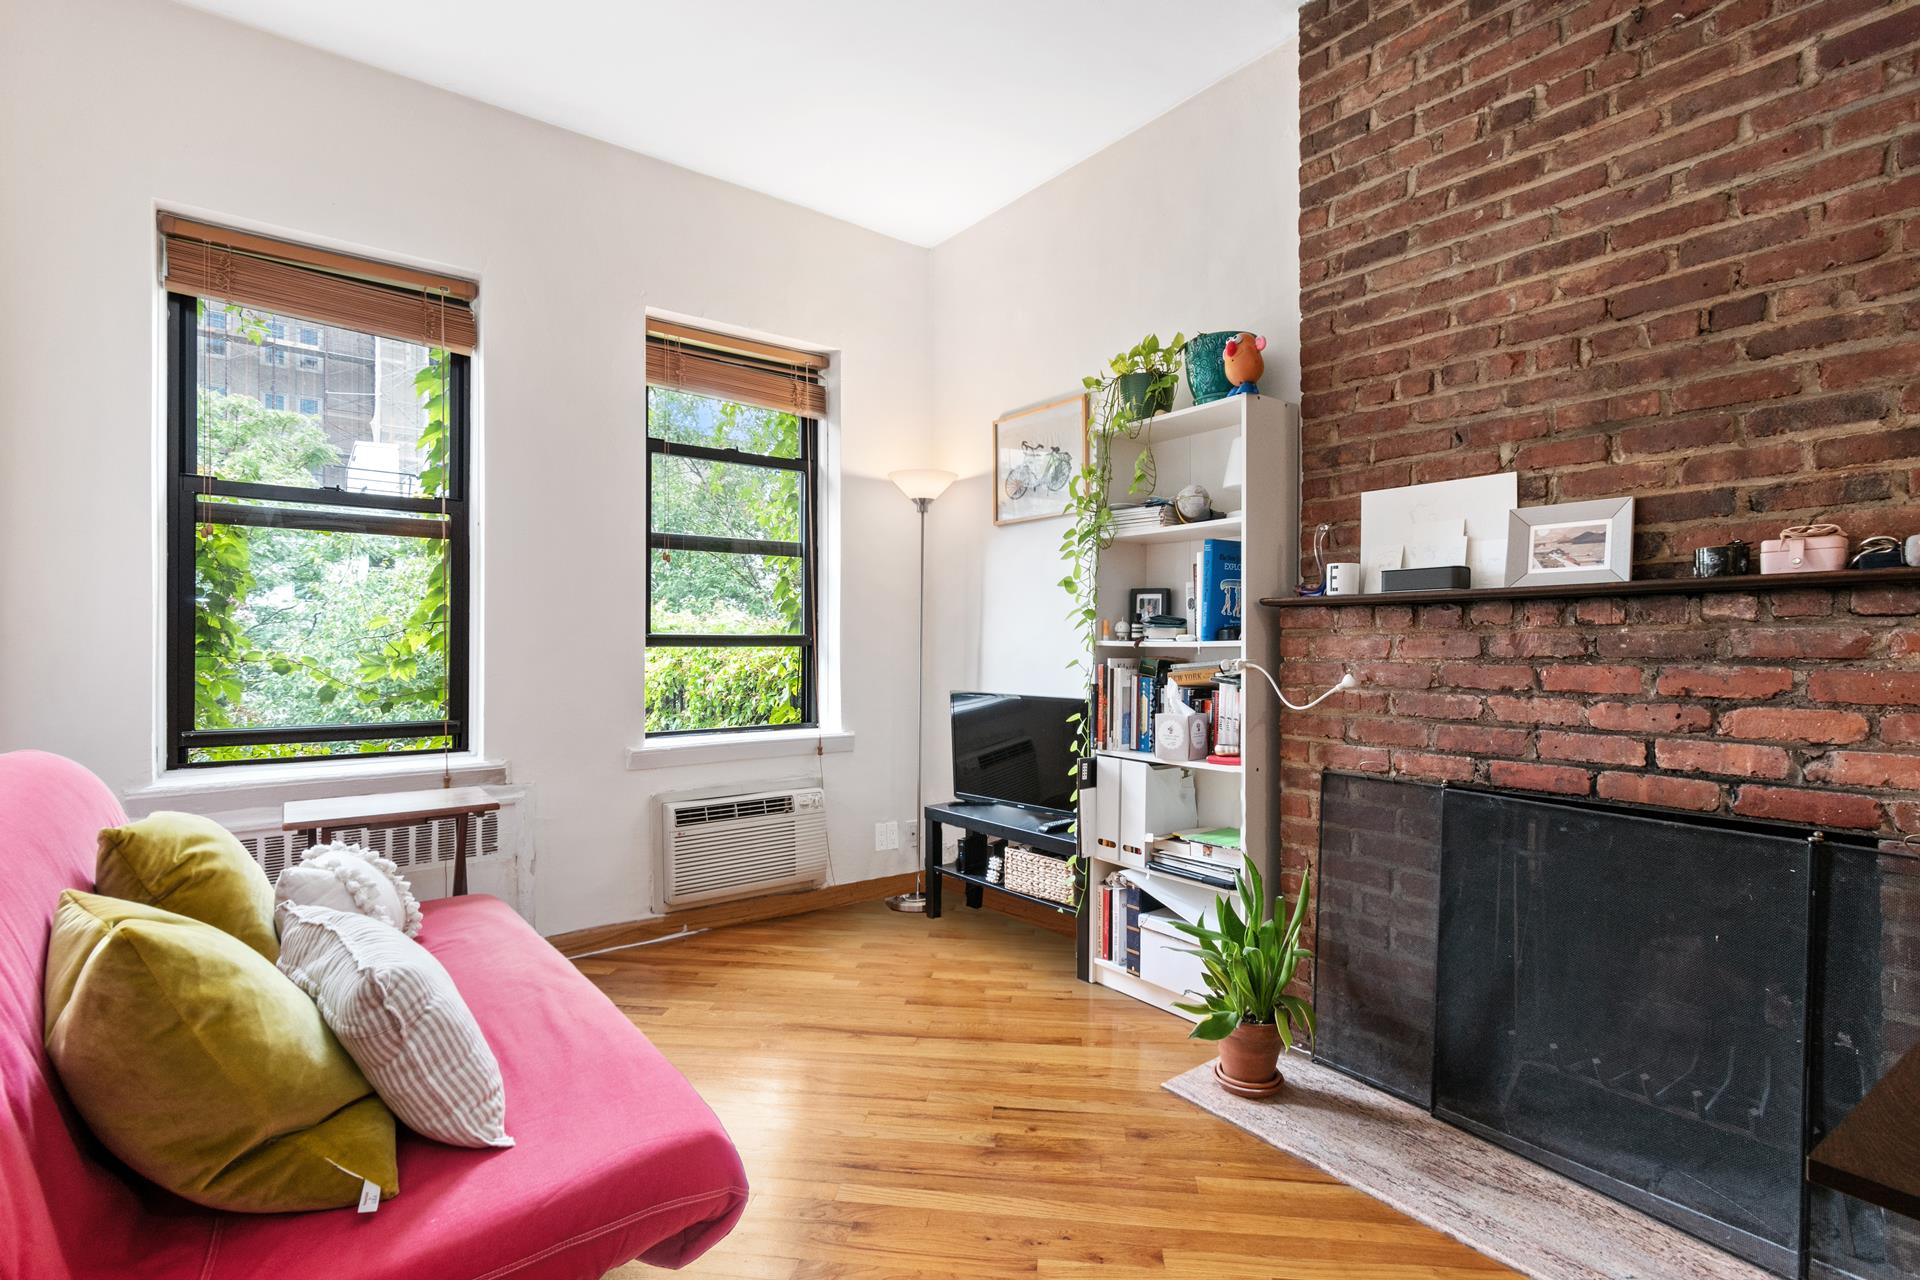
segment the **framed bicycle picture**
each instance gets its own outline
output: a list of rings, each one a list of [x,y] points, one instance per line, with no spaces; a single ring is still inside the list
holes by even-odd
[[[1069,481],[1087,462],[1089,400],[1082,392],[1004,414],[994,422],[994,524],[1002,525],[1063,516],[1069,507]]]

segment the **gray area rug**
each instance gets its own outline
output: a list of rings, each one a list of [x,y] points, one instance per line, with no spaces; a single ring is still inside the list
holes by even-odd
[[[1533,1163],[1457,1130],[1425,1112],[1298,1056],[1283,1060],[1286,1088],[1272,1100],[1250,1101],[1228,1094],[1213,1081],[1209,1062],[1166,1082],[1165,1089],[1425,1224],[1522,1273],[1543,1280],[1765,1280],[1767,1273]]]

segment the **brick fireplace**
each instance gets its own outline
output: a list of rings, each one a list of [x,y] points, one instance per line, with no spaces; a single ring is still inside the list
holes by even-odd
[[[1920,5],[1872,0],[1407,0],[1312,0],[1301,14],[1303,524],[1331,523],[1335,553],[1357,551],[1361,492],[1514,469],[1524,505],[1628,495],[1637,497],[1636,577],[1678,576],[1695,548],[1824,518],[1858,536],[1920,532]],[[1277,611],[1290,684],[1317,689],[1351,667],[1365,687],[1282,725],[1283,845],[1296,870],[1316,848],[1320,770],[1334,768],[1886,833],[1920,830],[1920,590],[1897,586],[1425,605],[1318,606]]]

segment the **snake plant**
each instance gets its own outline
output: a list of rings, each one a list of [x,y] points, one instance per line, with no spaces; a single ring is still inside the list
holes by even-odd
[[[1191,1038],[1213,1041],[1225,1039],[1243,1024],[1274,1024],[1284,1045],[1291,1050],[1296,1029],[1312,1035],[1315,1015],[1309,1002],[1286,992],[1302,958],[1312,953],[1299,942],[1309,893],[1307,872],[1291,911],[1281,917],[1286,905],[1283,896],[1268,902],[1259,869],[1248,859],[1237,878],[1236,892],[1219,899],[1215,929],[1206,927],[1204,912],[1199,925],[1177,920],[1173,926],[1196,940],[1199,946],[1187,950],[1202,959],[1207,989],[1203,1002],[1176,1005],[1199,1018]]]

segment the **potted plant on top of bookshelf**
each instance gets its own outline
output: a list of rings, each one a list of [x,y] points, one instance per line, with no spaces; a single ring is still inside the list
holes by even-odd
[[[1149,334],[1131,348],[1118,354],[1109,361],[1110,376],[1082,379],[1089,391],[1111,390],[1115,393],[1117,413],[1129,420],[1140,421],[1170,409],[1183,364],[1185,337],[1177,333],[1171,342],[1163,346],[1156,334]]]
[[[1224,1088],[1243,1097],[1264,1098],[1278,1092],[1284,1082],[1277,1063],[1282,1049],[1292,1049],[1296,1031],[1312,1036],[1315,1015],[1309,1002],[1285,992],[1303,958],[1312,953],[1299,942],[1310,888],[1305,875],[1290,913],[1282,896],[1268,902],[1258,868],[1248,860],[1237,878],[1237,891],[1219,900],[1216,928],[1176,920],[1175,927],[1199,942],[1190,952],[1202,960],[1207,990],[1201,1002],[1175,1006],[1199,1018],[1191,1037],[1220,1043],[1214,1075]]]

